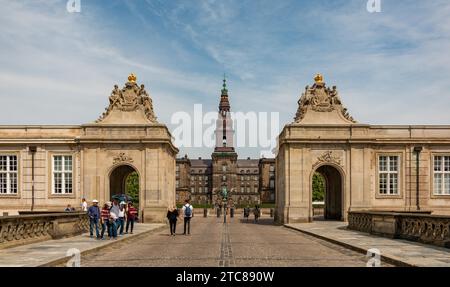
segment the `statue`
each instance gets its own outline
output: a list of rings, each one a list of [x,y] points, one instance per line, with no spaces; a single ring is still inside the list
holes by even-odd
[[[117,109],[121,111],[126,111],[130,112],[133,111],[140,110],[144,112],[145,116],[150,122],[155,123],[158,121],[154,113],[153,108],[152,100],[146,91],[144,85],[139,86],[136,82],[137,77],[133,74],[128,75],[128,82],[125,83],[125,87],[123,89],[119,89],[118,85],[114,85],[114,88],[109,98],[109,104],[105,111],[99,118],[96,122],[100,122],[108,116],[112,110]]]
[[[343,107],[342,102],[339,96],[336,86],[333,86],[332,89],[326,86],[326,85],[321,74],[317,74],[314,78],[314,84],[312,87],[306,86],[305,91],[300,98],[298,102],[298,107],[296,115],[294,121],[297,123],[303,120],[307,111],[311,109],[316,112],[330,112],[334,110],[338,111],[343,117],[351,122],[355,123],[356,122],[349,114],[347,110]]]
[[[112,92],[110,98],[109,96],[110,106],[114,106],[118,100],[119,100],[121,95],[121,91],[119,90],[118,85],[114,85],[114,90]]]

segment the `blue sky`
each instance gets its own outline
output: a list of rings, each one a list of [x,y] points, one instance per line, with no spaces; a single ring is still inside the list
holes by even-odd
[[[367,13],[366,0],[316,1],[231,0],[211,1],[192,0],[178,1],[149,0],[119,1],[81,0],[82,13],[67,13],[65,0],[41,0],[19,1],[0,0],[2,15],[0,19],[0,97],[1,103],[0,124],[79,124],[91,122],[99,116],[105,107],[114,84],[122,85],[130,72],[137,73],[139,83],[145,84],[153,100],[157,116],[171,128],[170,117],[176,111],[193,112],[193,104],[202,103],[204,110],[217,110],[223,72],[227,74],[231,103],[233,111],[280,112],[280,126],[292,121],[297,108],[297,101],[305,86],[311,84],[314,73],[322,72],[329,86],[336,85],[345,104],[354,118],[360,122],[374,124],[450,124],[450,80],[450,4],[449,0],[417,1],[382,0],[382,13]],[[192,157],[211,155],[211,149],[181,149]],[[244,148],[239,151],[241,157],[260,155],[258,148]]]

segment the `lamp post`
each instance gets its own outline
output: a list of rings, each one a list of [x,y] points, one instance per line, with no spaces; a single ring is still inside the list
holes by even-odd
[[[225,185],[222,189],[222,194],[224,205],[224,224],[226,223],[227,209],[227,198],[228,194],[227,193],[227,189]]]
[[[420,199],[419,201],[420,195],[420,188],[419,190],[420,179],[419,175],[420,169],[419,164],[420,166],[420,153],[421,153],[423,149],[424,148],[420,146],[416,146],[415,148],[414,146],[414,151],[416,154],[416,207],[417,211],[420,211]]]
[[[37,147],[35,146],[29,146],[29,152],[31,153],[32,159],[32,165],[31,169],[32,175],[32,181],[31,179],[32,185],[32,190],[31,207],[31,211],[34,211],[35,199],[35,186],[34,182],[35,178],[35,155],[37,151]]]

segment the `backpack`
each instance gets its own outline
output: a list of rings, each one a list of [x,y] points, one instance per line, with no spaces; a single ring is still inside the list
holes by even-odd
[[[190,217],[192,216],[192,212],[191,205],[187,205],[186,207],[185,205],[185,209],[184,213],[185,217]]]

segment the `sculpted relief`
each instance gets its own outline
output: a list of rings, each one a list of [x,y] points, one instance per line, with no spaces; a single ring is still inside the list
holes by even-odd
[[[329,163],[334,164],[340,166],[342,166],[342,159],[337,155],[336,155],[331,151],[327,151],[320,156],[318,157],[316,162],[313,166],[314,168],[324,163]]]
[[[309,107],[312,111],[321,112],[330,112],[336,110],[341,113],[343,117],[351,122],[355,123],[356,122],[348,113],[347,109],[343,107],[342,102],[338,94],[338,92],[335,85],[331,89],[324,84],[322,75],[318,74],[315,78],[315,83],[312,87],[306,86],[305,91],[302,95],[298,102],[299,106],[295,118],[295,122],[300,122],[304,117]]]
[[[143,110],[147,119],[153,123],[157,123],[157,119],[154,112],[152,100],[145,89],[144,85],[137,86],[139,85],[136,82],[136,77],[133,73],[128,77],[128,81],[123,89],[119,89],[118,85],[115,85],[113,90],[109,98],[109,106],[105,110],[105,111],[102,115],[96,122],[100,122],[109,115],[112,110],[116,109],[122,111],[135,111],[139,109]]]

